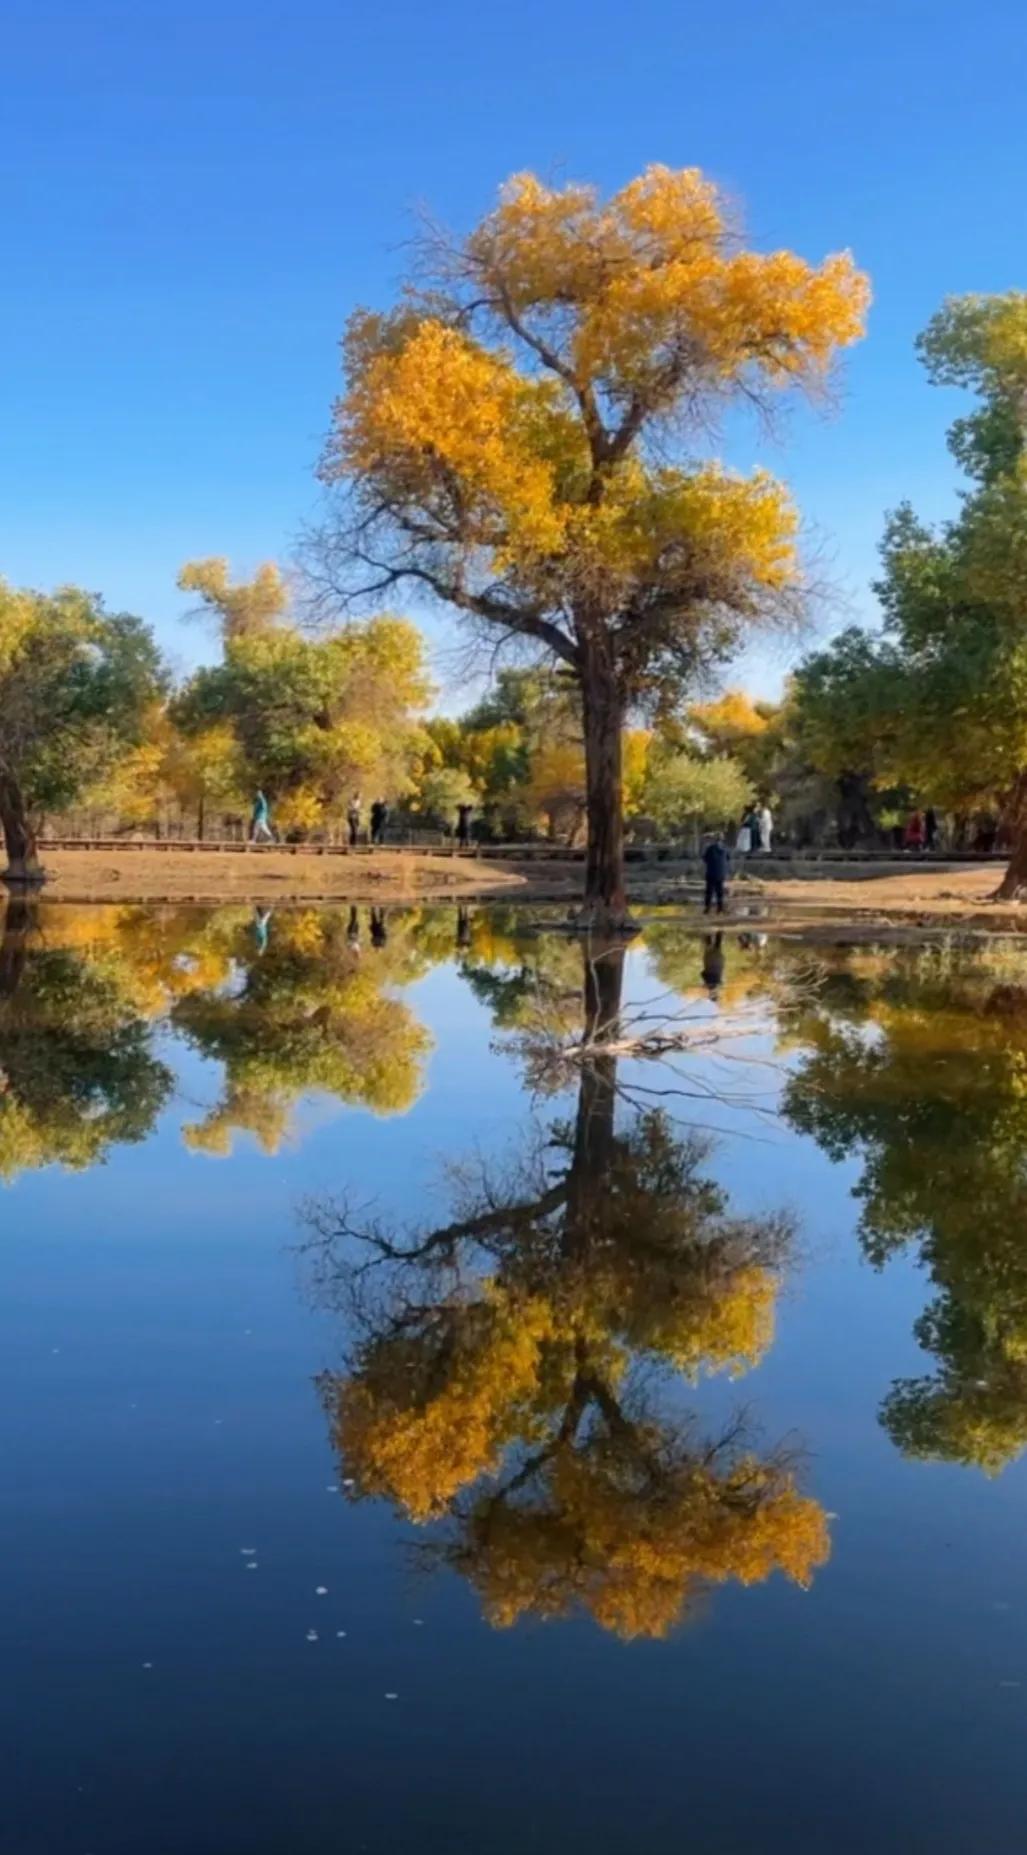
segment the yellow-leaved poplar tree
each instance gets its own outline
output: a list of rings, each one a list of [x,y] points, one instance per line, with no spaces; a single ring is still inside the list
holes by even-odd
[[[838,352],[862,334],[869,285],[846,253],[814,265],[789,252],[756,253],[741,246],[720,191],[699,170],[652,167],[606,202],[588,185],[551,189],[526,173],[506,185],[497,206],[463,241],[429,237],[419,280],[392,314],[356,313],[344,337],[345,379],[320,472],[339,498],[311,551],[312,573],[325,603],[375,597],[400,584],[434,595],[492,633],[497,629],[569,667],[581,697],[588,811],[586,918],[609,925],[624,919],[622,728],[627,712],[678,695],[703,663],[725,656],[742,633],[792,610],[802,591],[795,512],[782,486],[764,471],[740,476],[702,454],[711,419],[735,402],[823,383]]]

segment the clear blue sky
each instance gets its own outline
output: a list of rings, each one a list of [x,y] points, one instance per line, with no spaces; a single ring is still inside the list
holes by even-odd
[[[929,516],[951,508],[954,480],[942,442],[953,399],[925,384],[912,352],[913,337],[946,294],[1027,286],[1024,197],[1027,168],[1027,11],[1020,0],[864,0],[743,0],[699,8],[683,0],[522,0],[491,7],[466,0],[291,0],[291,5],[231,0],[6,0],[0,91],[3,269],[0,281],[0,572],[17,583],[81,582],[153,621],[164,645],[184,663],[210,652],[204,633],[182,627],[174,571],[186,556],[225,552],[241,570],[286,551],[316,499],[312,473],[338,376],[337,336],[354,304],[387,302],[402,268],[410,211],[421,200],[458,228],[486,210],[501,179],[520,167],[615,188],[650,161],[702,166],[742,200],[754,243],[792,246],[811,258],[848,245],[874,278],[871,335],[847,365],[843,405],[829,422],[795,417],[780,448],[743,442],[734,460],[747,465],[756,453],[790,481],[857,612],[867,617],[882,511],[906,494]],[[776,666],[761,660],[753,674],[772,683]]]

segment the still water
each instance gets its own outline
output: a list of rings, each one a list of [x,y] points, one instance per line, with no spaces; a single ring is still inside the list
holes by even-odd
[[[837,947],[702,935],[679,917],[656,918],[624,958],[511,911],[77,908],[8,909],[0,953],[0,1477],[3,1855],[450,1855],[814,1852],[1023,1850],[1027,1779],[1027,969],[1015,949]]]

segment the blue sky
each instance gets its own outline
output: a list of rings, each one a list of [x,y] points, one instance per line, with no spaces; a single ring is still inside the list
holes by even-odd
[[[848,245],[874,278],[871,336],[848,363],[841,406],[829,421],[793,416],[779,446],[748,434],[731,453],[740,465],[759,457],[789,480],[855,615],[872,617],[871,579],[883,510],[907,494],[930,517],[950,509],[956,485],[942,441],[953,397],[927,386],[911,351],[914,336],[946,294],[1026,286],[1027,12],[1018,0],[828,3],[746,0],[698,9],[681,0],[527,0],[498,8],[451,0],[356,7],[345,0],[292,0],[291,5],[199,0],[7,0],[0,86],[3,270],[0,282],[0,573],[20,584],[77,580],[153,620],[162,642],[183,665],[212,651],[203,630],[183,626],[174,573],[185,557],[225,552],[241,570],[286,552],[317,498],[312,474],[338,378],[338,334],[355,303],[387,303],[402,271],[412,209],[421,201],[458,228],[475,221],[506,174],[523,167],[614,188],[651,161],[704,167],[742,201],[755,244],[792,246],[811,258]],[[772,687],[789,655],[779,650],[746,666],[757,683]],[[449,621],[432,620],[435,639],[453,638]]]

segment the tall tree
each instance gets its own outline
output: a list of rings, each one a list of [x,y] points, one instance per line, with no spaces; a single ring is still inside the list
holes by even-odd
[[[146,717],[163,688],[164,676],[150,629],[134,616],[106,613],[98,600],[73,587],[49,595],[0,584],[0,817],[8,859],[6,880],[18,883],[43,881],[35,835],[42,811],[63,809],[141,737]]]
[[[787,251],[761,255],[738,245],[721,195],[699,171],[652,167],[605,203],[586,185],[550,190],[529,174],[510,181],[496,209],[461,243],[430,239],[422,271],[432,275],[391,314],[357,313],[344,339],[346,382],[321,470],[342,500],[312,553],[325,598],[375,597],[401,584],[433,594],[497,637],[518,641],[565,666],[580,692],[588,797],[586,915],[613,925],[625,919],[621,732],[628,709],[665,698],[749,629],[792,609],[799,584],[795,515],[781,486],[762,471],[743,478],[697,456],[712,416],[734,404],[820,381],[837,352],[861,334],[868,286],[846,254],[814,267]]]
[[[829,760],[844,751],[874,785],[904,783],[916,798],[960,812],[993,805],[1003,811],[1013,851],[999,897],[1014,900],[1027,894],[1027,291],[952,299],[943,306],[918,341],[918,350],[932,384],[958,387],[977,396],[978,407],[952,424],[948,448],[971,482],[954,520],[932,529],[905,503],[888,517],[882,548],[883,571],[876,588],[885,615],[884,638],[879,642],[850,632],[804,668],[797,679],[799,699],[812,724],[811,745]]]

